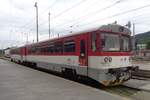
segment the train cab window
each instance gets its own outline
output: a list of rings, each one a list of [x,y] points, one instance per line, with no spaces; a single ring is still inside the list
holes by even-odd
[[[125,51],[130,51],[130,47],[129,43],[130,45],[130,41],[129,37],[123,36],[121,38],[121,51],[127,52]]]
[[[68,40],[70,41],[65,41],[64,44],[64,52],[75,52],[75,44],[74,40]]]
[[[94,53],[97,49],[96,44],[96,33],[93,33],[91,37],[91,48]]]
[[[111,34],[103,33],[105,34],[101,34],[101,40],[102,50],[105,51],[120,51],[120,40],[119,35]]]
[[[86,50],[85,45],[85,40],[81,40],[80,43],[80,55],[81,57],[85,57],[85,52],[86,54],[85,48]]]

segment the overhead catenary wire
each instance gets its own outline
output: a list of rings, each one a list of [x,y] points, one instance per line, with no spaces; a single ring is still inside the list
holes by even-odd
[[[101,20],[106,20],[110,18],[117,17],[117,16],[120,16],[125,14],[117,13],[117,14],[111,15],[106,17],[106,19],[105,19],[105,16],[104,19],[103,18],[102,19],[94,20],[94,22],[93,21],[91,23],[94,23],[98,21],[101,21]],[[27,26],[28,28],[29,24],[31,24],[32,23],[32,21],[35,21],[34,19],[32,19],[29,21],[29,23],[26,23],[24,26],[21,27],[26,27]],[[145,22],[135,22],[135,24],[137,24],[137,25],[145,24],[148,25],[149,23],[146,24]],[[43,11],[44,14],[47,10],[50,10],[47,8],[47,10],[45,9],[45,11]],[[86,24],[89,25],[88,23],[83,24],[82,26],[86,25]],[[126,11],[124,11],[126,15],[127,13]],[[47,21],[41,23],[47,23]],[[139,9],[138,10],[142,9],[143,7]],[[79,21],[75,19],[75,21]],[[136,12],[137,10],[135,10]],[[130,13],[129,11],[128,13]],[[117,15],[117,14],[119,14],[119,15]],[[60,15],[60,17],[62,16]],[[133,12],[133,11],[130,11]],[[57,17],[58,18],[59,16]],[[65,32],[66,30],[64,31]],[[56,3],[55,3],[56,4]],[[145,7],[144,7],[145,8]],[[135,8],[136,9],[136,8]],[[115,15],[116,15],[116,16]],[[83,17],[84,18],[84,17]],[[145,19],[144,19],[145,20]],[[68,24],[68,23],[67,23]],[[67,32],[68,32],[68,31]],[[60,33],[60,32],[59,33]]]
[[[115,17],[123,15],[129,13],[140,10],[145,8],[150,7],[150,4],[146,5],[145,5],[141,7],[135,8],[130,10],[124,11],[120,13],[115,14],[110,16],[108,16],[104,18],[92,21],[93,22],[86,23],[82,25],[79,26],[82,26],[89,25],[96,22],[103,20],[104,20]]]
[[[77,18],[73,20],[68,21],[71,22],[78,21],[72,25],[72,26],[79,22],[79,21],[76,20],[80,20],[84,18],[92,16],[96,13],[99,13],[104,11],[112,7],[113,7],[118,4],[122,2],[123,1],[125,0],[118,0],[114,2],[114,3],[107,6],[103,8],[97,10],[93,12],[87,14],[83,16]],[[67,24],[68,24],[68,22],[66,23],[62,23],[58,25],[54,26],[56,27],[60,27],[61,25],[61,27]],[[39,25],[42,25],[48,22],[46,21],[43,22]],[[56,17],[53,17],[54,20]]]
[[[118,0],[112,4],[109,5],[103,8],[99,9],[95,11],[82,16],[77,18],[73,20],[68,21],[70,22],[74,22],[75,20],[76,22],[77,20],[77,22],[72,25],[74,25],[79,22],[80,20],[85,19],[85,18],[90,17],[95,15],[95,13],[99,13],[104,11],[112,7],[113,7],[118,4],[122,2],[123,1],[125,0]],[[61,24],[54,26],[57,27],[64,25],[63,26],[65,25],[63,24],[69,24],[67,23],[61,23]],[[77,19],[78,20],[79,20],[78,22]]]
[[[50,6],[43,10],[41,14],[45,13],[45,12],[51,8],[56,4],[58,0],[55,0]],[[25,27],[27,26],[27,27],[32,24],[33,24],[35,18],[32,18],[30,21],[25,24],[21,26],[22,27],[20,28]]]
[[[94,14],[100,13],[115,6],[118,4],[119,4],[124,1],[126,0],[119,0],[110,5],[101,9],[89,14],[90,15],[86,15],[81,18],[78,18],[82,20],[83,18],[87,17],[87,18],[91,16],[94,16]],[[77,21],[76,23],[72,24],[74,25],[78,23]]]
[[[68,8],[56,15],[51,18],[51,19],[55,19],[66,13],[74,8],[78,6],[88,0],[81,0],[81,1]],[[43,21],[43,22],[39,24],[42,25],[46,23],[48,21]]]
[[[44,10],[43,11],[41,14],[42,14],[49,10],[54,6],[56,5],[54,4],[56,4],[58,0],[55,0],[51,5]]]
[[[144,8],[150,7],[150,4],[140,7],[129,10],[118,13],[110,16],[104,17],[105,18],[95,20],[91,22],[80,25],[81,26],[88,25],[99,21],[108,19],[119,16],[129,13],[139,10],[143,9]]]
[[[89,23],[86,23],[85,26],[86,24],[89,25],[91,23],[98,22],[96,21],[104,20],[118,16],[129,13],[135,11],[145,8],[150,6],[150,4],[148,5],[147,5],[133,9],[119,13],[109,16],[108,16],[105,18],[100,19],[96,20],[93,22],[93,21]],[[84,26],[84,23],[83,25],[79,25],[81,26]]]
[[[60,16],[74,8],[78,6],[88,0],[81,0],[81,1],[77,3],[66,9],[58,14],[51,18],[52,19],[56,18]],[[48,22],[46,21],[48,20],[44,21],[43,22],[39,24],[39,26],[44,24]]]
[[[146,21],[146,22],[149,21],[150,21],[149,17],[150,19],[150,16],[147,16],[143,18],[143,19],[135,21],[137,20],[135,19],[132,20],[135,22],[139,22],[137,23],[141,22],[142,22],[142,23]]]
[[[81,1],[66,9],[53,17],[51,18],[53,19],[58,17],[69,11],[78,6],[88,0],[81,0]]]
[[[81,1],[66,9],[53,17],[50,19],[54,19],[57,18],[65,13],[78,6],[88,0],[81,0]],[[43,13],[50,8],[51,8],[56,4],[57,0],[55,0],[52,5],[45,9],[42,13]],[[113,6],[121,2],[121,1],[125,1],[123,0],[119,0],[117,1],[113,4],[109,6]],[[30,19],[30,22],[24,25],[24,27],[26,26],[30,26],[27,24],[33,23],[33,20],[32,22],[33,18],[31,21]],[[43,22],[39,24],[39,26],[44,24],[48,22],[47,21],[43,21]],[[101,10],[107,9],[110,7],[108,6],[102,9]],[[99,9],[99,11],[100,11],[100,10]],[[94,13],[94,12],[93,11],[93,13]],[[84,16],[83,15],[83,17],[84,17]]]
[[[78,6],[88,0],[81,0],[81,1],[75,4],[61,12],[50,19],[56,18],[60,16],[74,8]],[[39,26],[44,24],[48,21],[45,21],[41,23],[40,22]],[[51,6],[55,6],[53,5],[56,4],[56,2],[53,2],[55,3]],[[27,24],[24,25],[27,26],[28,26],[28,22]],[[56,1],[57,1],[58,0],[56,0]],[[49,8],[50,8],[50,7],[49,6]],[[45,10],[46,12],[46,9]],[[44,13],[44,12],[43,11],[43,13]],[[31,21],[30,20],[30,22],[31,22]]]
[[[101,19],[95,20],[89,23],[93,23],[101,20],[105,20],[111,18],[122,15],[135,11],[145,8],[150,6],[150,4],[148,5],[137,8],[126,11],[112,15],[105,17]],[[88,25],[90,24],[88,23],[84,23],[86,24],[81,24],[81,26],[83,26],[87,24]],[[47,22],[47,21],[46,20],[46,22]]]

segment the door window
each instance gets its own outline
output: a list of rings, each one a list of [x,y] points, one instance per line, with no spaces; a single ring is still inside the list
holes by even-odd
[[[96,33],[93,33],[91,38],[92,42],[91,45],[92,43],[91,48],[94,53],[97,49],[96,44]]]
[[[80,47],[81,51],[80,49],[80,55],[81,57],[85,57],[85,52],[86,54],[85,49],[86,49],[85,46],[85,42],[86,41],[82,40],[80,42]]]

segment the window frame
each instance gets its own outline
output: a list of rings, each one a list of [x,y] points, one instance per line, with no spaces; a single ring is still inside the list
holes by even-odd
[[[68,40],[64,40],[63,45],[63,52],[66,53],[75,53],[76,51],[76,43],[75,39],[66,39]],[[70,51],[66,50],[67,48],[65,47],[68,45],[74,45],[72,46],[74,47],[70,47],[70,50],[72,48],[72,50]],[[69,48],[69,46],[67,47]],[[67,45],[66,45],[66,44],[67,44]]]
[[[120,34],[110,33],[102,32],[104,33],[100,33],[100,40],[101,40],[100,44],[101,48],[100,51],[107,52],[121,52],[121,48],[120,39]],[[103,38],[102,40],[102,34],[114,35],[118,36],[119,40],[119,50],[103,50],[103,44],[102,46],[103,41],[102,43]]]
[[[98,38],[98,36],[97,32],[93,32],[95,33],[91,33],[91,44],[90,48],[92,52],[96,52],[98,49],[98,44],[97,46],[98,42],[97,44]],[[95,45],[95,50],[93,50],[94,48],[92,47]],[[93,40],[94,38],[94,45],[93,44]],[[94,36],[95,38],[92,37]]]
[[[63,53],[63,41],[57,41],[53,43],[54,45],[53,44],[54,48],[52,49],[54,49],[54,53],[57,53],[55,54],[59,53],[58,54]],[[57,50],[58,50],[58,51],[57,52]]]
[[[100,51],[105,52],[130,52],[132,50],[131,45],[131,39],[129,35],[116,33],[106,32],[102,32],[98,33],[100,34],[100,42],[101,40],[100,45]],[[103,50],[102,43],[102,34],[109,34],[118,35],[119,39],[120,49],[118,51],[110,50],[111,51],[107,50],[109,51]],[[129,50],[127,51],[123,51],[122,48],[122,37],[128,37],[129,39]]]
[[[120,48],[122,52],[130,52],[132,50],[131,37],[127,35],[122,34],[120,37],[121,47],[122,48]],[[127,37],[129,39],[128,44],[129,42],[128,46],[129,50],[127,51],[123,51],[123,46],[122,37]]]

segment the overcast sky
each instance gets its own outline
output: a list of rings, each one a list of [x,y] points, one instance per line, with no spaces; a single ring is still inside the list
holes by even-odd
[[[150,0],[1,0],[0,7],[0,48],[4,48],[12,46],[17,46],[25,44],[27,40],[27,34],[28,36],[28,41],[31,43],[36,41],[36,32],[35,21],[36,23],[35,14],[35,9],[34,5],[36,1],[38,3],[39,15],[39,40],[41,41],[47,39],[48,39],[48,15],[49,11],[51,13],[50,18],[51,16],[51,38],[56,37],[59,32],[60,36],[65,34],[69,34],[71,31],[74,32],[85,30],[92,28],[102,26],[100,25],[112,23],[117,20],[118,24],[124,25],[129,21],[131,21],[131,23],[135,23],[136,30],[136,34],[148,31],[150,31]]]

